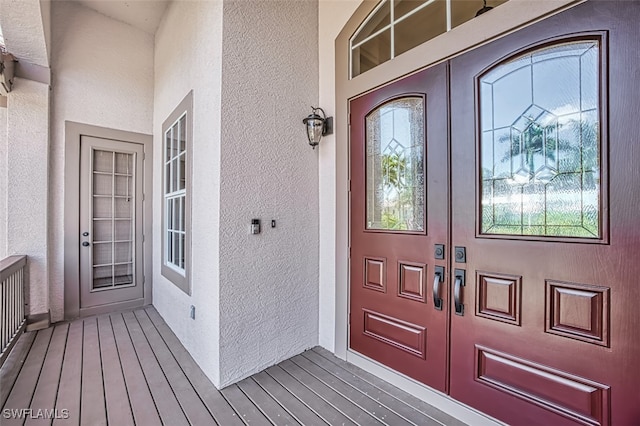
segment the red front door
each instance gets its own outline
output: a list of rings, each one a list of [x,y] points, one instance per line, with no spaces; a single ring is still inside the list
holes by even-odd
[[[350,348],[513,425],[640,425],[640,369],[635,365],[640,357],[640,284],[640,214],[640,180],[638,146],[640,103],[636,81],[640,71],[637,24],[640,20],[640,3],[624,1],[589,1],[439,65],[398,81],[351,101],[351,251]],[[436,259],[436,244],[445,244],[443,259]]]
[[[451,314],[451,351],[450,392],[452,397],[515,425],[607,424],[624,426],[640,425],[640,312],[637,305],[640,300],[640,222],[639,123],[640,103],[637,79],[640,74],[639,36],[640,2],[600,2],[585,3],[452,60],[451,64],[452,158],[452,245],[466,247],[466,263],[456,261],[453,268],[465,272],[466,286],[459,285],[461,315]]]
[[[448,288],[445,271],[444,248],[447,243],[448,198],[447,193],[447,122],[446,65],[441,65],[416,74],[372,92],[351,102],[351,322],[350,345],[353,349],[441,391],[446,390]],[[436,244],[444,245],[436,257]],[[434,285],[437,293],[434,305]]]

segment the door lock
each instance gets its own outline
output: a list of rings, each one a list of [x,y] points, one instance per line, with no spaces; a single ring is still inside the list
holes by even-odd
[[[83,243],[82,241],[82,246],[86,247],[90,246],[90,243],[86,241],[84,241]]]
[[[86,237],[89,236],[89,232],[86,232],[86,231],[82,233],[82,236]]]
[[[466,263],[466,247],[456,246],[455,249],[455,262],[458,263]]]

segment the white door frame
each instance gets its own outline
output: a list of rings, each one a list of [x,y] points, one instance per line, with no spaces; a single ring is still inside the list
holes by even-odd
[[[82,316],[94,315],[111,311],[115,309],[123,309],[150,304],[152,299],[152,164],[153,136],[149,135],[106,128],[73,122],[65,121],[65,128],[64,227],[64,318],[68,320]],[[105,305],[84,309],[80,309],[80,169],[80,144],[81,136],[90,136],[98,138],[135,143],[143,145],[143,212],[142,223],[143,235],[138,237],[144,239],[143,246],[142,264],[143,270],[143,301],[138,300],[110,305]]]

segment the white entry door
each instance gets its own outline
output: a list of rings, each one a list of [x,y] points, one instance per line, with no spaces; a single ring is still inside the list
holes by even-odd
[[[132,301],[143,298],[143,241],[142,237],[143,199],[143,145],[139,144],[85,136],[81,136],[80,198],[80,308],[84,309],[98,306]]]

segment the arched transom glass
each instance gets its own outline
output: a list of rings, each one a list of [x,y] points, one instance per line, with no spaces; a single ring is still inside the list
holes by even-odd
[[[384,103],[366,116],[366,228],[372,230],[388,230],[421,232],[425,230],[425,186],[424,182],[425,140],[424,126],[425,114],[423,97],[407,97]]]
[[[539,49],[498,65],[479,78],[481,141],[481,233],[486,234],[499,234],[529,236],[598,238],[602,237],[601,222],[601,197],[600,90],[600,53],[598,40],[590,40],[565,43]]]
[[[382,0],[356,31],[350,40],[350,51],[351,77],[354,77],[415,47],[467,21],[471,20],[484,5],[483,0]],[[506,2],[508,0],[487,0],[487,6],[494,7]]]

